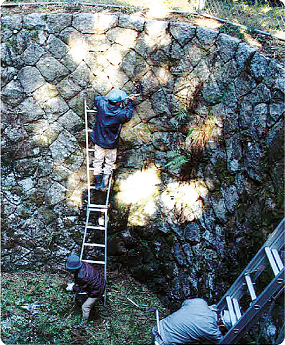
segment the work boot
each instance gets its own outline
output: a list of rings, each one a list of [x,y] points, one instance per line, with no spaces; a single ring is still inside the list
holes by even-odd
[[[106,191],[107,189],[110,175],[108,174],[103,174],[102,181],[100,188],[101,191]]]
[[[100,190],[101,186],[101,175],[94,175],[95,184],[94,185],[97,190]]]

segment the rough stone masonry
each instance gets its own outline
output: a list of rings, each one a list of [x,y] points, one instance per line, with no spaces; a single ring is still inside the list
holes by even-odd
[[[138,278],[151,286],[168,300],[181,300],[194,294],[216,301],[243,268],[283,217],[283,154],[284,68],[261,54],[254,48],[237,39],[215,31],[181,22],[150,20],[134,15],[102,13],[54,13],[5,16],[1,17],[2,33],[2,138],[2,269],[38,269],[42,267],[57,270],[62,268],[67,255],[79,252],[84,228],[86,205],[86,162],[83,99],[92,108],[94,94],[104,95],[113,88],[120,87],[130,94],[142,87],[143,94],[135,100],[134,116],[122,131],[118,168],[115,172],[109,224],[109,242],[110,270],[117,266],[127,268]]]

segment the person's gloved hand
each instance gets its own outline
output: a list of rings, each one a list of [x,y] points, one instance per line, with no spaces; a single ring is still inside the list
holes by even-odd
[[[68,283],[67,288],[66,286],[66,291],[72,291],[73,290],[73,286],[76,284],[73,283]]]

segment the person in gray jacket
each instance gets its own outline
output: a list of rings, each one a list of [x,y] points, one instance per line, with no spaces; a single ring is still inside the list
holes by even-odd
[[[220,321],[214,307],[209,307],[206,301],[200,298],[195,298],[193,299],[188,299],[184,301],[180,309],[175,312],[164,319],[160,320],[157,325],[153,327],[152,333],[155,345],[168,345],[197,343],[206,344],[214,344],[219,342],[223,336],[224,333],[231,325],[227,312]]]

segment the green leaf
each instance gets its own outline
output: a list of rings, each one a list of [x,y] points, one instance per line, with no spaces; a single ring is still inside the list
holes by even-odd
[[[166,164],[166,167],[176,167],[176,168],[180,167],[186,163],[188,162],[188,161],[187,157],[183,155],[180,155],[176,157],[170,161]]]

